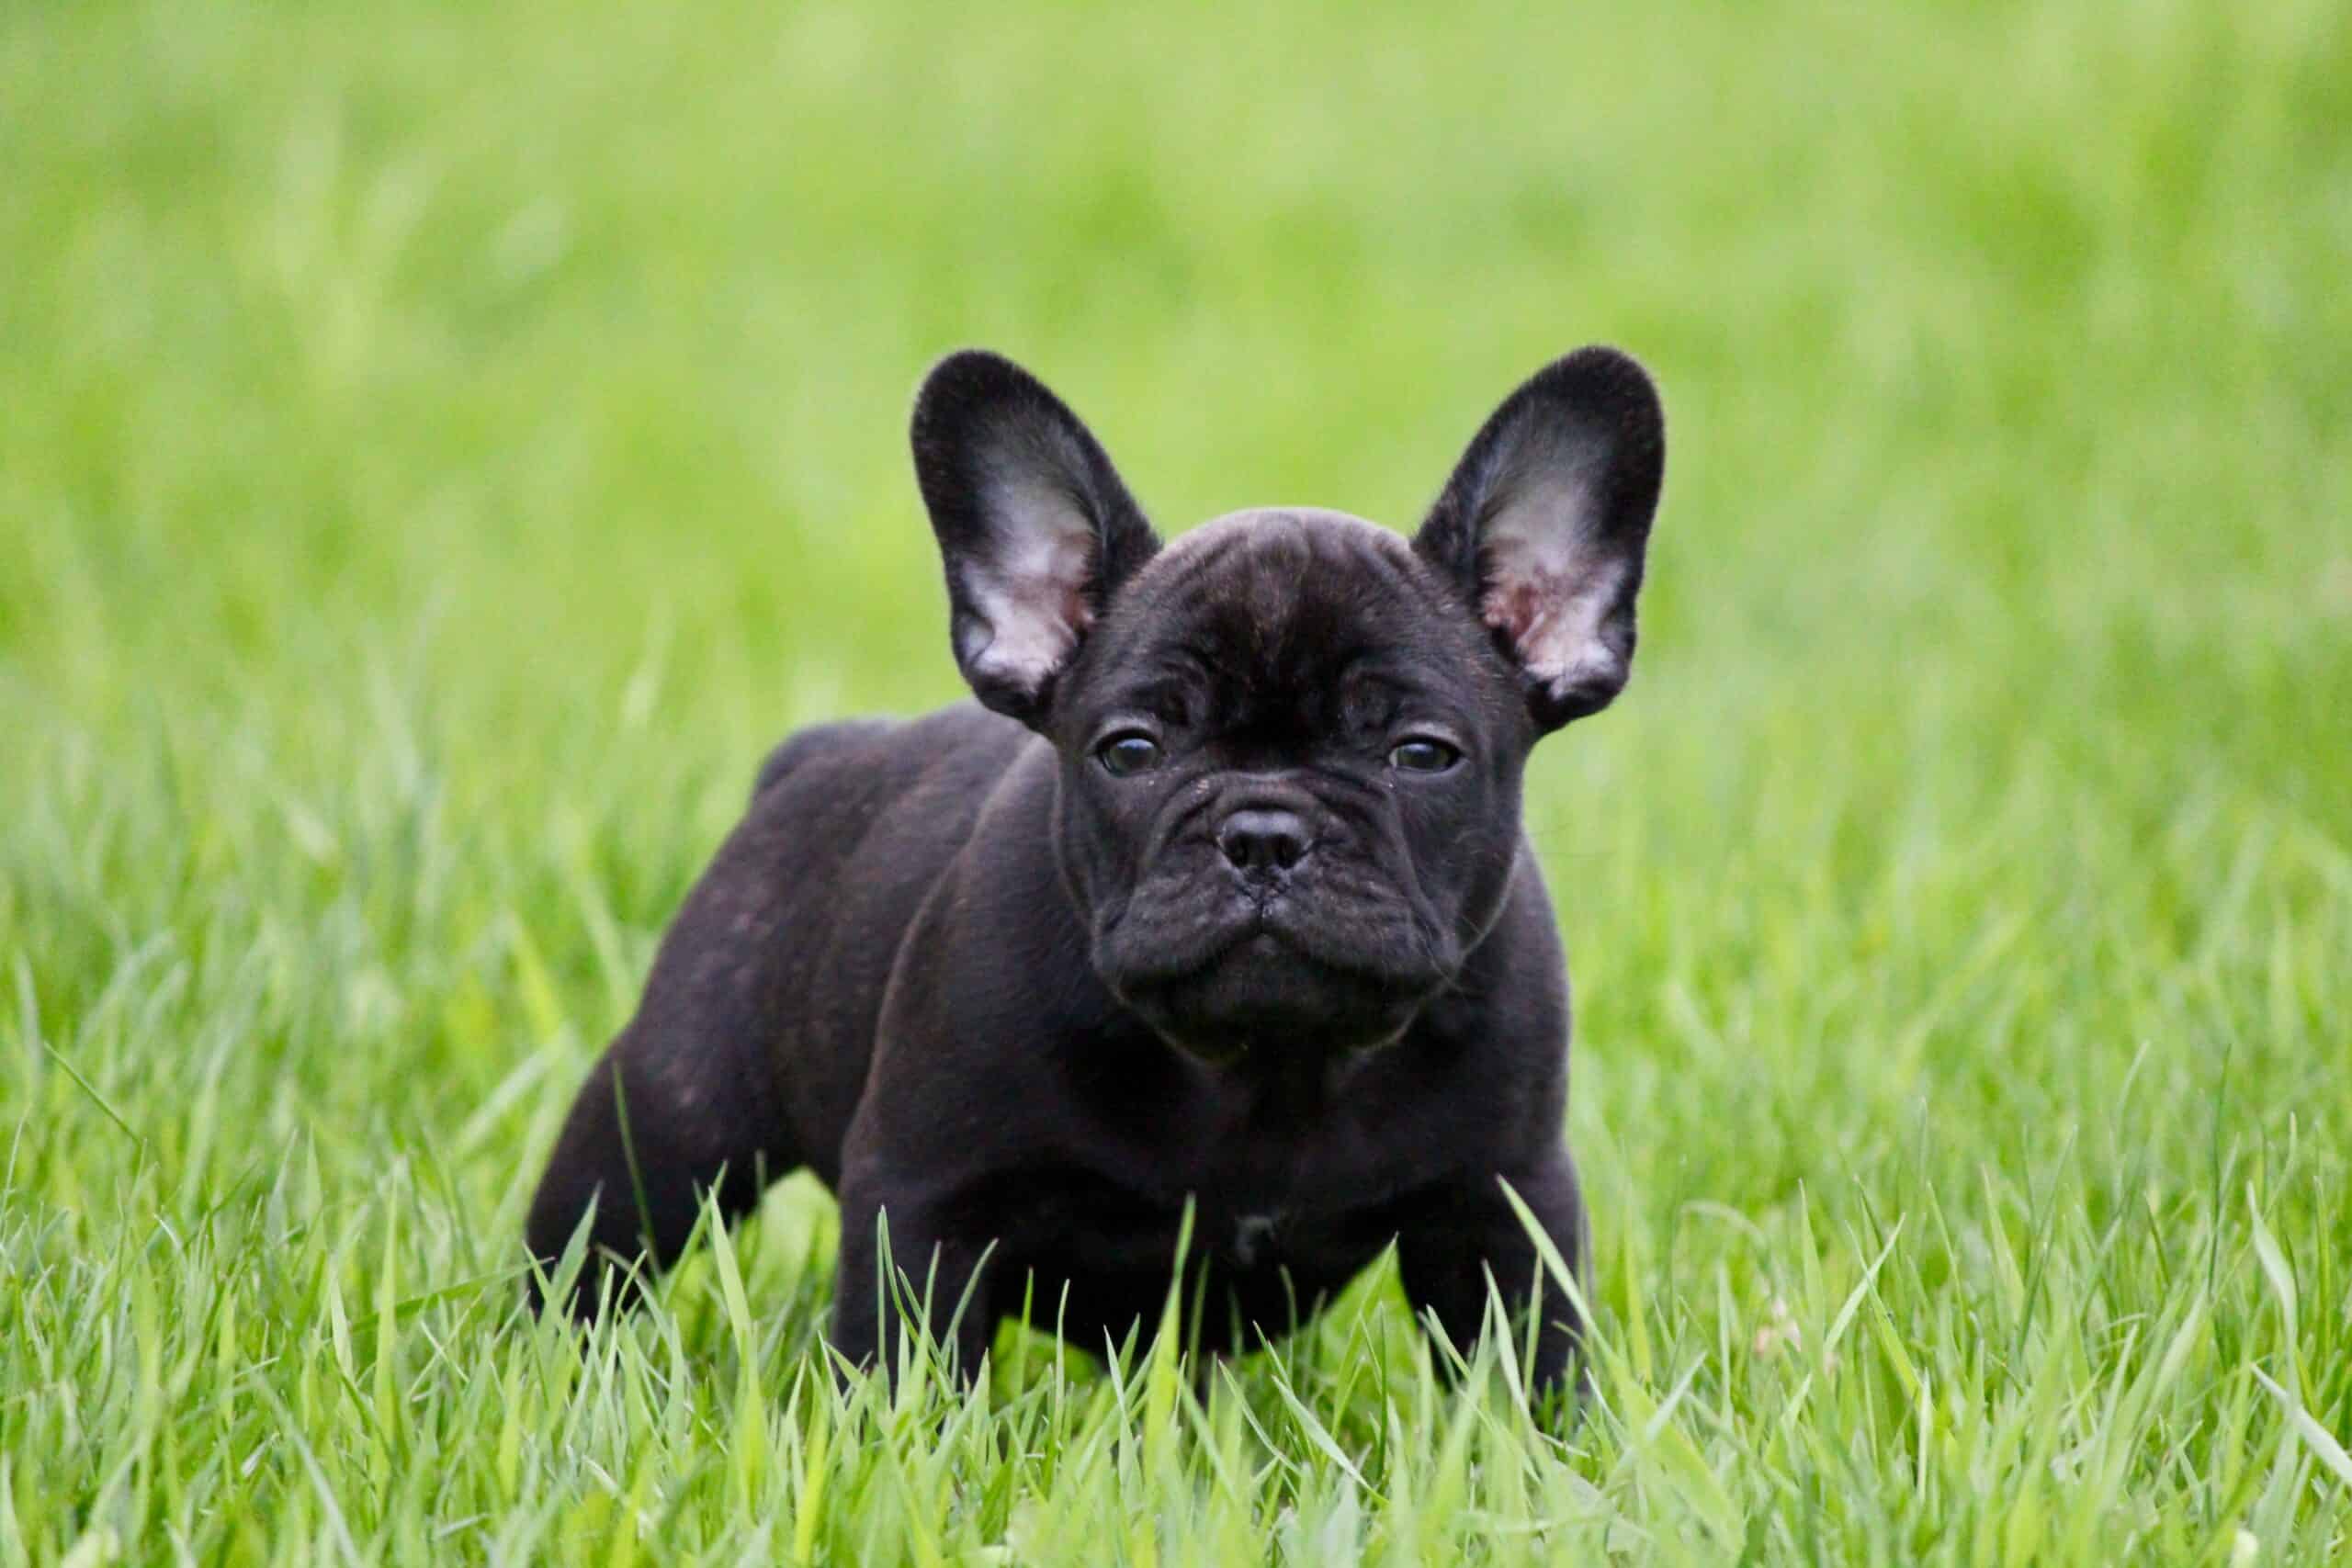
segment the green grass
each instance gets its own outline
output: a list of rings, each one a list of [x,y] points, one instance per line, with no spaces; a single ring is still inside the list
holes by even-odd
[[[1308,6],[1250,14],[830,4],[300,7],[23,3],[0,9],[0,1559],[25,1561],[1622,1562],[2326,1562],[2351,1551],[2352,973],[2352,13],[2335,0],[2239,6]],[[831,1392],[818,1355],[833,1217],[804,1181],[675,1274],[656,1309],[582,1342],[524,1319],[514,1283],[521,1209],[556,1122],[770,741],[797,723],[956,697],[936,571],[902,449],[907,397],[931,355],[968,341],[1017,353],[1086,411],[1162,521],[1303,499],[1409,524],[1490,403],[1544,357],[1589,339],[1632,347],[1662,380],[1674,434],[1636,681],[1623,705],[1538,754],[1530,812],[1569,935],[1580,1008],[1572,1128],[1594,1200],[1597,1392],[1575,1431],[1539,1432],[1496,1366],[1444,1393],[1385,1269],[1283,1354],[1240,1361],[1202,1409],[1164,1355],[1112,1370],[1008,1334],[983,1393]]]

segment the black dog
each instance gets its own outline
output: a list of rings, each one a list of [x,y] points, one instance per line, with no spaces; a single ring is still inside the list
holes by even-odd
[[[1094,437],[1048,389],[1002,357],[962,352],[933,370],[913,412],[914,463],[945,564],[955,656],[978,700],[911,721],[830,724],[791,738],[764,764],[750,807],[661,944],[639,1010],[599,1062],[561,1134],[527,1222],[532,1253],[552,1262],[594,1205],[583,1311],[613,1262],[674,1259],[708,1190],[729,1216],[752,1207],[764,1182],[805,1166],[839,1194],[842,1231],[832,1342],[852,1361],[891,1363],[900,1314],[883,1301],[877,1230],[929,1313],[969,1377],[1001,1317],[1020,1311],[1090,1349],[1155,1322],[1170,1288],[1182,1213],[1195,1205],[1191,1334],[1211,1353],[1284,1332],[1394,1242],[1407,1294],[1465,1350],[1479,1336],[1492,1286],[1522,1314],[1544,1291],[1538,1250],[1503,1189],[1514,1190],[1573,1266],[1583,1254],[1582,1204],[1564,1132],[1569,1021],[1566,974],[1547,892],[1520,824],[1522,765],[1538,738],[1611,702],[1627,680],[1646,537],[1663,477],[1664,422],[1652,382],[1630,357],[1591,347],[1555,362],[1521,387],[1485,423],[1412,541],[1341,513],[1285,508],[1232,514],[1162,547]],[[1535,1382],[1549,1389],[1566,1375],[1577,1325],[1555,1292],[1536,1336]]]

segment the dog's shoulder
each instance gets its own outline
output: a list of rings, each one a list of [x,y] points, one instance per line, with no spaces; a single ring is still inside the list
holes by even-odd
[[[856,718],[822,723],[794,731],[770,750],[758,769],[751,794],[753,802],[766,795],[774,786],[808,767],[855,760],[899,727],[898,721],[879,718]]]

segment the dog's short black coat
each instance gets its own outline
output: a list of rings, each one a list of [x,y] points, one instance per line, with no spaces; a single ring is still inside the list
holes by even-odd
[[[876,1225],[939,1331],[960,1303],[951,1350],[969,1376],[1000,1319],[1023,1309],[1088,1349],[1120,1341],[1167,1301],[1184,1208],[1194,1205],[1191,1337],[1215,1353],[1285,1332],[1393,1242],[1408,1297],[1465,1350],[1480,1334],[1492,1284],[1516,1310],[1543,1300],[1533,1378],[1553,1387],[1567,1375],[1577,1326],[1504,1188],[1513,1190],[1572,1264],[1583,1257],[1583,1216],[1564,1130],[1569,1021],[1566,980],[1548,895],[1519,823],[1522,764],[1538,738],[1613,698],[1631,668],[1634,602],[1664,463],[1663,415],[1647,376],[1621,353],[1588,348],[1540,371],[1487,422],[1412,541],[1351,517],[1296,508],[1233,514],[1161,547],[1092,434],[1040,383],[997,355],[959,353],[934,368],[916,403],[915,464],[946,568],[954,650],[978,700],[910,721],[832,723],[789,739],[761,769],[751,806],[664,937],[639,1010],[598,1064],[562,1131],[527,1221],[532,1254],[551,1265],[589,1214],[594,1252],[573,1304],[588,1311],[614,1264],[675,1258],[709,1190],[730,1216],[752,1206],[764,1182],[805,1167],[837,1192],[843,1219],[832,1342],[849,1360],[889,1362],[901,1319],[881,1291]]]

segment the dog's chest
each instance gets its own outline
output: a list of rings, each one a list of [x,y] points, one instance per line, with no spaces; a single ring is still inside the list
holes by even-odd
[[[1352,1273],[1380,1249],[1391,1227],[1383,1225],[1379,1206],[1344,1211],[1296,1204],[1243,1210],[1195,1205],[1193,1251],[1204,1261],[1235,1270],[1292,1269],[1311,1276]]]
[[[1383,1201],[1342,1202],[1310,1189],[1276,1190],[1270,1185],[1236,1190],[1132,1187],[1071,1174],[1031,1210],[1035,1252],[1082,1271],[1130,1272],[1168,1269],[1179,1256],[1239,1270],[1295,1269],[1313,1274],[1351,1273],[1377,1252],[1394,1228]]]
[[[1195,1203],[1196,1234],[1204,1250],[1241,1268],[1340,1260],[1363,1250],[1362,1232],[1378,1229],[1398,1172],[1411,1164],[1396,1150],[1384,1151],[1383,1117],[1366,1118],[1363,1103],[1337,1097],[1291,1113],[1267,1114],[1265,1105],[1238,1099],[1200,1104],[1188,1155],[1170,1161],[1168,1197],[1178,1188]]]
[[[1056,1180],[1041,1184],[1029,1215],[1045,1254],[1069,1258],[1080,1269],[1166,1269],[1182,1243],[1189,1257],[1244,1270],[1351,1271],[1376,1254],[1394,1232],[1397,1198],[1416,1183],[1420,1147],[1410,1116],[1397,1115],[1376,1082],[1359,1079],[1344,1093],[1327,1093],[1304,1100],[1274,1100],[1229,1081],[1196,1081],[1167,1096],[1145,1132],[1096,1143]]]
[[[1222,1251],[1230,1261],[1242,1268],[1254,1268],[1263,1261],[1272,1261],[1272,1256],[1278,1243],[1284,1211],[1238,1213],[1233,1216],[1227,1243]]]
[[[1280,1147],[1254,1150],[1257,1157],[1220,1164],[1200,1171],[1197,1184],[1183,1195],[1163,1194],[1181,1206],[1187,1196],[1193,1203],[1194,1246],[1205,1256],[1238,1269],[1295,1268],[1310,1270],[1351,1269],[1383,1244],[1388,1230],[1391,1203],[1380,1181],[1317,1145],[1308,1145],[1285,1159]]]

